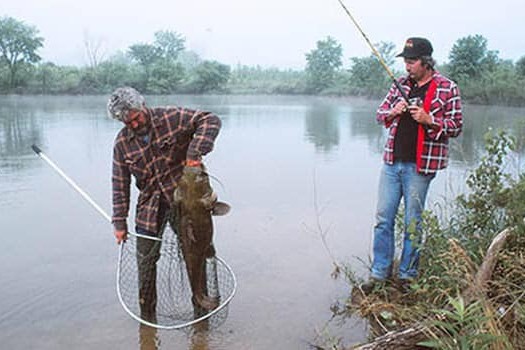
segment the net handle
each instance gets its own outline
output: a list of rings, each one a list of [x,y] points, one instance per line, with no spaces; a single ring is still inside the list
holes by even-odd
[[[113,223],[111,217],[79,186],[46,155],[42,151],[39,147],[34,144],[31,147],[36,154],[49,165],[75,190],[90,204],[92,205],[97,212],[103,216],[109,223]],[[162,240],[160,238],[139,234],[132,232],[127,233],[137,237],[160,241]]]

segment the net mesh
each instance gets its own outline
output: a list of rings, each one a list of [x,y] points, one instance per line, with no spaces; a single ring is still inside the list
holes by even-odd
[[[214,310],[208,312],[194,306],[192,302],[192,293],[182,252],[176,235],[168,224],[161,241],[128,234],[127,242],[121,244],[118,264],[117,289],[121,303],[126,311],[139,322],[159,328],[174,329],[181,329],[201,321],[206,320],[208,327],[217,327],[226,319],[228,311],[228,304],[235,292],[236,285],[235,278],[231,270],[223,260],[217,257],[208,258],[206,262],[206,276],[207,294],[212,297],[219,297],[220,305]]]

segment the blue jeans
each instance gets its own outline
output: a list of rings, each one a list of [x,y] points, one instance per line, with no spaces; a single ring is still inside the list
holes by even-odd
[[[376,221],[374,229],[373,252],[373,260],[371,278],[384,279],[391,277],[395,248],[395,219],[401,199],[403,197],[405,210],[404,217],[404,224],[405,230],[403,238],[403,245],[398,274],[400,279],[409,279],[417,277],[417,271],[419,259],[419,246],[421,242],[421,235],[416,233],[416,237],[412,237],[408,226],[416,227],[416,232],[420,232],[421,213],[424,209],[425,201],[429,186],[436,174],[422,175],[417,173],[415,163],[407,162],[396,162],[392,165],[384,164],[380,177]]]

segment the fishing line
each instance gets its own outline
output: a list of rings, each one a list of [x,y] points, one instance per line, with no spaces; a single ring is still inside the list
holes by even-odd
[[[407,103],[410,103],[409,98],[405,91],[402,88],[400,84],[380,54],[373,45],[358,23],[348,9],[341,0],[337,0],[356,27],[372,50],[373,54],[377,57],[381,65],[385,70]]]

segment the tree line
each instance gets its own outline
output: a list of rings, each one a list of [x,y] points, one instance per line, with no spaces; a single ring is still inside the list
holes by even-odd
[[[305,54],[306,66],[304,70],[252,67],[239,64],[233,67],[214,60],[205,60],[185,47],[185,38],[175,31],[163,30],[155,32],[152,42],[132,44],[125,52],[118,53],[107,59],[101,57],[98,46],[86,39],[85,46],[89,62],[88,66],[61,66],[51,62],[44,62],[37,53],[45,44],[37,28],[10,17],[2,17],[0,21],[0,94],[105,94],[122,85],[130,85],[147,94],[206,93],[240,93],[295,94],[382,97],[391,82],[375,56],[361,57],[351,57],[345,66],[342,45],[330,36],[316,42],[316,46]],[[497,50],[489,50],[487,39],[477,34],[457,39],[449,54],[449,62],[438,65],[437,69],[458,82],[464,99],[473,103],[486,104],[525,105],[525,55],[515,62],[499,58]],[[388,65],[392,67],[395,61],[395,44],[381,41],[376,47]],[[400,76],[405,72],[397,71],[395,76]]]

